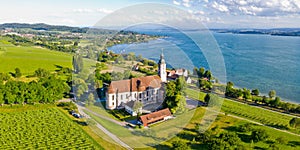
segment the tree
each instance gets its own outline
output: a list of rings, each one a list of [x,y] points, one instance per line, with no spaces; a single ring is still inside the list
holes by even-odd
[[[226,88],[225,95],[229,97],[233,97],[234,92],[235,94],[235,89],[232,87],[234,86],[233,82],[227,82]]]
[[[265,96],[263,96],[262,101],[263,103],[268,104],[269,104],[269,101],[267,97]]]
[[[1,81],[7,81],[11,78],[9,74],[7,73],[0,73],[0,83],[1,85]]]
[[[134,52],[130,52],[129,54],[128,52],[127,59],[128,61],[132,61],[136,60],[136,57]]]
[[[280,103],[281,99],[280,101],[280,97],[276,97],[275,100],[273,100],[270,102],[271,106],[276,107],[278,107]]]
[[[180,113],[185,111],[186,101],[185,97],[181,95],[183,94],[182,89],[184,87],[181,82],[182,81],[176,80],[178,81],[171,81],[167,83],[166,88],[166,97],[164,102],[164,106],[168,108],[169,108],[172,113],[176,113],[176,112]]]
[[[196,67],[194,67],[193,71],[193,75],[198,75],[198,68]]]
[[[239,126],[239,131],[242,132],[250,132],[252,128],[252,127],[250,123],[247,123]]]
[[[22,74],[19,68],[15,68],[15,75],[14,73],[15,78],[18,78],[22,76]]]
[[[200,78],[204,77],[206,72],[205,73],[205,69],[206,68],[202,67],[200,68],[199,69],[198,75]]]
[[[260,92],[259,91],[258,89],[253,89],[251,93],[253,95],[258,96]]]
[[[39,67],[36,71],[35,69],[35,74],[33,74],[37,77],[41,78],[42,77],[46,77],[50,76],[50,72],[44,69],[40,68]]]
[[[211,140],[212,136],[212,135],[211,131],[206,131],[203,133],[199,133],[198,138],[200,141],[200,142],[205,143],[209,142]]]
[[[212,74],[210,70],[206,70],[208,71],[205,71],[204,76],[205,77],[209,79],[209,81],[212,77]],[[200,67],[200,69],[201,69],[201,68]]]
[[[115,59],[115,63],[120,64],[124,62],[124,57],[121,55],[120,55]]]
[[[75,54],[73,57],[73,63],[72,61],[73,68],[75,72],[76,73],[81,72],[83,68],[83,59],[81,55],[79,54]]]
[[[129,70],[125,70],[123,73],[124,76],[123,79],[129,79],[131,76],[131,71]]]
[[[94,104],[95,102],[94,94],[92,93],[91,92],[88,96],[88,105]]]
[[[276,96],[276,91],[275,90],[271,90],[270,92],[269,90],[269,98],[272,99]]]
[[[176,140],[178,141],[174,141],[172,144],[173,149],[176,150],[189,150],[190,148],[186,143],[181,140]]]
[[[295,117],[291,119],[289,123],[291,127],[295,128],[299,128],[300,126],[300,118],[297,118]]]
[[[210,94],[207,93],[204,98],[204,101],[208,104],[210,100]]]
[[[5,101],[4,98],[4,94],[1,90],[0,88],[0,106],[2,106],[3,105]]]
[[[243,98],[247,100],[247,99],[251,99],[252,97],[250,91],[250,90],[243,88]]]
[[[137,121],[139,117],[142,112],[141,111],[141,110],[143,106],[142,102],[138,101],[136,101],[134,102],[133,111],[137,113]]]
[[[253,130],[251,134],[251,140],[253,140],[255,142],[263,141],[267,139],[269,136],[266,132],[265,130],[261,129],[255,129],[257,130]]]
[[[240,143],[241,141],[237,134],[233,132],[224,132],[223,134],[222,132],[218,138],[221,139],[226,142],[232,147],[237,147]]]

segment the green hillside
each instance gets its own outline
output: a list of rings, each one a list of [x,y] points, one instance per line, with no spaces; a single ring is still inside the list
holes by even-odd
[[[24,75],[32,74],[36,69],[40,68],[44,68],[44,69],[53,71],[57,69],[57,67],[67,67],[72,68],[72,56],[71,54],[55,51],[49,50],[44,48],[28,46],[29,47],[23,46],[15,46],[8,42],[8,38],[0,38],[0,72],[14,72],[15,68],[19,67]],[[85,66],[90,67],[96,63],[94,61],[85,59],[84,61],[85,65]]]
[[[6,39],[2,38],[0,40],[0,72],[14,72],[15,67],[16,68],[20,68],[23,74],[29,74],[33,72],[38,68],[42,68],[53,71],[58,67],[56,66],[71,67],[72,65],[72,58],[71,54],[48,50],[43,48],[31,47],[15,46],[9,43]]]

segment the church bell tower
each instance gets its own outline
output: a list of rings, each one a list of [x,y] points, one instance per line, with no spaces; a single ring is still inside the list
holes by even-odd
[[[160,59],[158,63],[159,68],[158,69],[158,74],[160,77],[162,81],[163,82],[167,82],[166,66],[166,64],[164,59],[163,50],[162,52],[160,56]]]

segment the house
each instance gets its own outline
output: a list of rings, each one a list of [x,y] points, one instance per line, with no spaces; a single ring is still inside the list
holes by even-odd
[[[138,111],[134,111],[134,108],[136,104],[137,106],[137,101],[129,101],[129,102],[125,104],[125,111],[132,115],[133,116],[135,116],[139,113],[137,112],[142,112],[142,107],[138,108]]]
[[[106,95],[106,108],[109,109],[120,109],[125,107],[125,104],[131,101],[140,101],[144,105],[152,103],[162,103],[163,101],[164,90],[163,89],[163,85],[167,80],[166,70],[166,66],[163,53],[162,55],[161,53],[159,64],[159,68],[158,75],[148,76],[129,79],[126,80],[112,81],[109,86]]]
[[[167,108],[165,108],[165,109],[154,112],[149,114],[143,115],[139,117],[139,120],[145,127],[156,122],[167,120],[172,118],[172,115],[169,109]]]
[[[175,69],[168,71],[167,72],[167,79],[170,80],[175,80],[181,76],[183,76],[185,80],[187,83],[191,83],[191,79],[192,78],[188,77],[188,70],[184,69],[180,68],[182,69],[176,69],[175,71]]]

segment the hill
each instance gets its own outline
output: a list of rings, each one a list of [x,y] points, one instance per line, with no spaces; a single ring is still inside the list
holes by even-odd
[[[0,38],[0,72],[14,72],[15,67],[16,68],[20,68],[23,74],[29,74],[33,72],[38,68],[42,68],[53,71],[59,66],[66,67],[72,67],[72,55],[66,53],[54,51],[49,50],[44,48],[34,47],[15,46],[10,43],[4,38]]]

